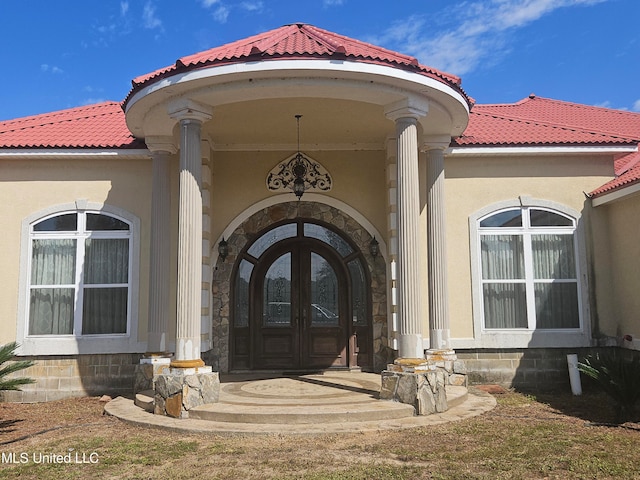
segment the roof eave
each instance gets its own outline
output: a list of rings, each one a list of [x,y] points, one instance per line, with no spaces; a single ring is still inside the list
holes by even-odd
[[[150,155],[150,150],[141,148],[0,148],[0,159],[60,159],[83,158],[89,157],[94,158],[106,158],[131,159],[148,158]]]
[[[596,207],[624,199],[633,195],[640,193],[640,179],[628,184],[614,188],[611,190],[590,195],[592,206]]]
[[[522,155],[541,154],[617,154],[634,152],[638,150],[637,145],[622,144],[614,145],[565,144],[545,145],[546,144],[508,145],[493,144],[481,145],[457,145],[453,144],[448,150],[448,155],[481,156]]]

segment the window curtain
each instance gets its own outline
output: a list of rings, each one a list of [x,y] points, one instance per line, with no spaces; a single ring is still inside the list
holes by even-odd
[[[128,279],[129,239],[86,239],[85,246],[83,308],[83,317],[82,334],[111,334],[126,333],[127,321],[128,287]]]
[[[29,335],[66,334],[73,334],[74,311],[76,256],[76,241],[72,239],[33,239],[32,246]]]
[[[526,286],[524,282],[524,268],[523,237],[519,235],[481,235],[481,254],[485,324],[485,328],[527,328]]]
[[[579,328],[579,321],[577,287],[573,235],[551,234],[537,235],[532,235],[533,270],[534,268],[536,315],[536,328]]]

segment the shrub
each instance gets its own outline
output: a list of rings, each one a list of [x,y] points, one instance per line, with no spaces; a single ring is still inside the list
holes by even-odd
[[[614,402],[613,406],[617,417],[617,421],[621,423],[636,420],[636,406],[640,398],[640,356],[625,355],[620,350],[611,350],[587,356],[584,361],[578,363],[578,369],[587,376],[595,380],[599,386]]]
[[[25,377],[13,378],[7,378],[9,375],[34,365],[33,361],[22,360],[9,363],[14,356],[18,345],[16,342],[12,342],[0,347],[0,391],[11,390],[20,390],[19,386],[34,383],[33,379]]]

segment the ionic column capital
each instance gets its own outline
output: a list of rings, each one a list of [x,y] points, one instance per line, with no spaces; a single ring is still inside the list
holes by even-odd
[[[203,123],[211,119],[213,115],[212,107],[187,99],[182,99],[170,103],[167,109],[170,117],[181,122],[188,120],[196,121]]]
[[[439,150],[443,151],[450,146],[451,142],[451,137],[448,135],[429,135],[427,136],[423,136],[422,140],[422,144],[420,150],[426,152],[433,150]]]
[[[417,122],[421,118],[426,116],[429,109],[429,105],[427,101],[423,99],[414,97],[407,97],[395,103],[386,105],[384,112],[386,117],[396,122],[403,118],[412,119]]]
[[[162,153],[173,154],[177,153],[178,149],[174,142],[173,137],[169,136],[149,136],[144,139],[147,147],[153,154],[158,153]]]

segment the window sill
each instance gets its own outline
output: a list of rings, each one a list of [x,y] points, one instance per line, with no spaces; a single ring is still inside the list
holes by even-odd
[[[507,330],[500,331],[485,331],[479,334],[476,338],[462,339],[452,339],[452,345],[454,349],[473,348],[495,348],[499,349],[516,348],[568,348],[587,347],[591,345],[591,339],[589,335],[582,331],[571,330],[569,331],[555,330],[533,331],[527,330],[523,331]]]
[[[146,344],[135,340],[129,336],[123,335],[98,335],[81,337],[65,336],[54,336],[53,335],[38,337],[33,336],[24,338],[16,354],[20,356],[63,355],[94,354],[137,353],[144,353],[146,349]]]

